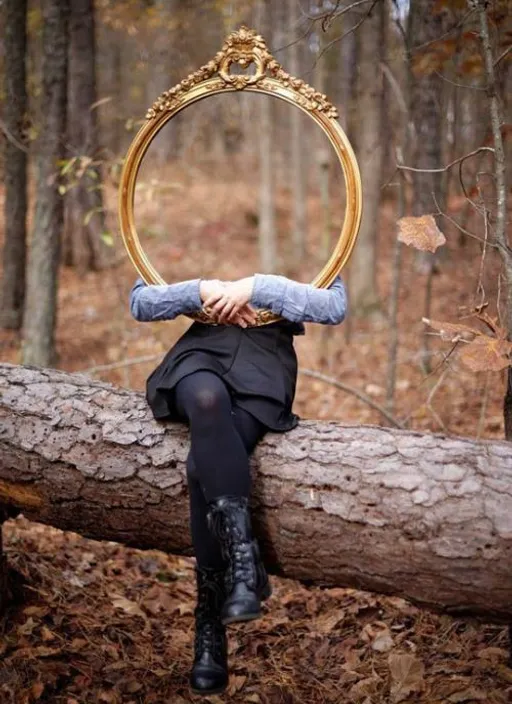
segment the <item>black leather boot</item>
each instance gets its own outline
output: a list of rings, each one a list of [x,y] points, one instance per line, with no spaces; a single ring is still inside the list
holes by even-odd
[[[197,587],[197,605],[195,611],[195,656],[190,678],[190,685],[193,693],[208,695],[222,692],[228,685],[227,642],[225,628],[221,622],[220,615],[224,601],[225,593],[224,583],[225,575],[224,571],[217,571],[210,568],[198,568],[196,569]]]
[[[225,625],[235,622],[252,620],[261,616],[261,602],[270,596],[271,589],[267,574],[261,559],[257,543],[252,537],[248,502],[245,497],[220,497],[209,504],[208,520],[210,529],[220,542],[224,557],[228,564],[225,578],[226,598],[221,613],[221,621]]]

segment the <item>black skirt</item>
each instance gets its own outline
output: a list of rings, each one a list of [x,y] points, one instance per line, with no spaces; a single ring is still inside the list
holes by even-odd
[[[304,333],[304,325],[281,321],[266,326],[244,329],[237,326],[213,326],[195,322],[171,349],[147,380],[147,400],[156,419],[182,420],[175,407],[174,390],[178,382],[186,376],[200,370],[207,370],[219,375],[230,391],[234,405],[242,408],[253,415],[270,430],[287,431],[297,426],[298,418],[292,411],[297,375],[297,359],[293,343],[293,336]]]

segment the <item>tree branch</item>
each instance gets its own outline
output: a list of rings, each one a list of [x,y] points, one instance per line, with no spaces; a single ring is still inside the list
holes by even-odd
[[[427,169],[411,167],[403,165],[397,165],[398,169],[416,172],[421,173],[441,173],[445,172],[455,165],[461,163],[471,157],[481,152],[485,151],[493,153],[496,151],[490,147],[479,147],[479,148],[465,155],[454,160],[444,167],[435,169]]]

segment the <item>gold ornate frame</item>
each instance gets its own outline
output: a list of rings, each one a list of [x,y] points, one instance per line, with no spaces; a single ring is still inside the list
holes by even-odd
[[[328,287],[348,260],[356,241],[362,212],[362,186],[356,158],[347,137],[337,121],[338,112],[326,97],[300,79],[290,76],[269,52],[263,38],[254,31],[244,26],[229,35],[222,48],[213,59],[160,96],[146,114],[146,121],[135,137],[126,155],[119,190],[119,215],[122,237],[129,256],[140,276],[148,284],[166,284],[151,264],[140,244],[134,222],[134,198],[137,175],[143,158],[153,139],[168,121],[187,106],[211,95],[243,90],[262,93],[279,98],[301,109],[317,123],[327,136],[340,162],[344,175],[347,197],[345,216],[338,241],[330,258],[311,285],[322,288]],[[278,316],[266,309],[258,312],[257,326],[280,320]],[[230,69],[234,62],[245,70],[253,63],[256,70],[251,74],[231,74]],[[215,322],[204,312],[188,315],[193,319],[208,323]]]

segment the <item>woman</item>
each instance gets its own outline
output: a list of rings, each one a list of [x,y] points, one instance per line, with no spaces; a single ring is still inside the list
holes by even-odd
[[[347,306],[346,291],[341,279],[337,278],[329,289],[320,289],[279,276],[258,274],[233,282],[197,279],[169,285],[146,285],[139,279],[131,290],[130,303],[132,314],[137,321],[171,320],[178,315],[208,310],[218,325],[211,325],[195,322],[170,351],[147,380],[147,399],[155,418],[186,422],[190,427],[191,447],[187,462],[187,476],[190,495],[190,525],[196,560],[197,590],[195,656],[190,681],[194,693],[211,694],[223,691],[228,683],[226,624],[257,618],[261,612],[261,602],[270,595],[270,585],[252,532],[248,506],[250,490],[249,455],[267,430],[282,432],[294,428],[299,421],[292,411],[297,373],[297,361],[293,343],[293,335],[304,334],[304,322],[335,324],[343,322]],[[267,308],[283,318],[279,321],[262,327],[250,327],[256,320],[256,308]]]

